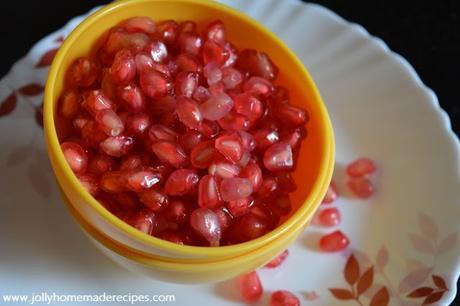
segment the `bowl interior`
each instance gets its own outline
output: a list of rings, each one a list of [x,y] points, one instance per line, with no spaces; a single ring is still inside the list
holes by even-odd
[[[60,151],[54,119],[58,99],[65,86],[65,75],[68,67],[76,58],[94,53],[99,37],[109,29],[125,19],[135,16],[148,16],[155,20],[173,19],[179,21],[189,19],[197,22],[201,29],[204,24],[216,19],[222,20],[226,25],[228,38],[239,48],[253,48],[267,53],[280,70],[279,76],[275,83],[284,86],[290,90],[291,103],[309,111],[310,119],[307,125],[308,137],[302,143],[297,166],[293,176],[298,186],[297,190],[290,195],[294,208],[291,218],[276,230],[253,241],[261,241],[284,230],[292,222],[297,222],[300,216],[304,217],[307,209],[312,214],[318,204],[314,199],[324,193],[331,175],[329,165],[333,159],[333,137],[329,118],[315,85],[299,60],[277,37],[248,17],[222,5],[213,2],[182,0],[173,1],[157,0],[133,0],[115,2],[91,16],[78,27],[66,40],[58,53],[52,66],[47,84],[45,103],[45,128],[51,152],[51,158],[58,180],[69,198],[82,198],[83,190],[65,162],[63,155]],[[91,197],[85,194],[84,198],[100,211],[105,210]]]

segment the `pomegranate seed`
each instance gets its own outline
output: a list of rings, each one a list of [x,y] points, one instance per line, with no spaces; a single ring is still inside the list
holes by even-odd
[[[250,123],[249,119],[242,115],[230,112],[229,114],[228,114],[224,117],[218,120],[219,125],[225,130],[230,131],[247,131],[250,127]]]
[[[124,128],[123,122],[121,120],[118,116],[113,110],[109,109],[105,109],[97,113],[96,117],[96,121],[97,121],[104,132],[109,136],[117,136],[121,134],[123,132]]]
[[[203,61],[205,65],[209,63],[213,62],[219,65],[220,66],[224,65],[228,59],[230,55],[228,51],[223,45],[216,42],[212,40],[207,40],[203,45],[202,49],[202,53]]]
[[[175,21],[171,20],[166,20],[156,25],[158,26],[157,27],[157,33],[159,34],[159,38],[167,44],[172,44],[175,42],[177,35],[178,28],[178,24]]]
[[[190,156],[192,165],[197,168],[207,168],[210,166],[214,159],[216,152],[214,145],[214,141],[208,141],[200,143],[192,149],[191,154]]]
[[[362,157],[357,159],[348,165],[346,169],[347,174],[354,177],[358,177],[368,175],[374,173],[376,169],[376,166],[373,160],[370,159],[365,157]]]
[[[100,90],[94,90],[89,93],[83,102],[83,107],[87,110],[94,116],[100,111],[106,109],[114,109],[114,105],[112,101]]]
[[[245,215],[234,223],[234,230],[233,234],[235,242],[243,242],[255,239],[262,236],[267,233],[270,229],[269,225],[268,220],[262,218],[253,214],[251,209],[251,212]]]
[[[126,109],[131,112],[136,113],[144,110],[146,105],[144,95],[141,90],[137,85],[133,84],[122,86],[117,88],[117,95],[120,101]]]
[[[100,144],[103,141],[108,137],[100,127],[98,123],[94,120],[89,120],[83,127],[81,132],[82,140],[83,138],[85,144],[89,147],[96,148],[98,148]]]
[[[124,192],[128,191],[125,172],[121,171],[110,171],[112,172],[107,172],[102,175],[100,182],[100,186],[103,191],[110,193],[117,193]]]
[[[270,81],[267,80],[261,77],[252,77],[246,81],[243,86],[243,90],[246,92],[251,94],[258,98],[263,99],[267,97],[273,92],[274,88]]]
[[[250,120],[253,121],[260,119],[262,117],[264,110],[263,104],[258,99],[247,93],[245,93],[236,96],[234,100],[235,104],[235,110],[236,112],[245,116]]]
[[[88,172],[98,175],[110,171],[115,167],[116,161],[114,158],[107,155],[103,153],[98,153],[98,154],[89,159],[88,166]]]
[[[152,42],[148,44],[146,50],[149,55],[150,55],[154,62],[160,63],[165,61],[167,59],[168,55],[168,51],[166,46],[162,41],[158,40],[153,40]]]
[[[85,172],[88,164],[88,157],[84,149],[78,144],[74,142],[65,142],[61,144],[61,148],[63,152],[64,156],[70,167],[74,173],[80,174]]]
[[[123,136],[116,136],[112,137],[109,137],[99,144],[102,151],[111,156],[118,157],[125,155],[128,151],[132,149],[134,143],[132,138],[131,137]]]
[[[229,55],[228,54],[228,58],[222,67],[224,67],[224,68],[232,66],[236,61],[238,57],[238,52],[236,48],[233,44],[229,42],[225,42],[224,44],[224,48]]]
[[[211,95],[212,96],[217,96],[225,93],[225,88],[222,82],[220,81],[216,83],[209,86],[209,91]]]
[[[176,142],[178,139],[178,134],[173,130],[163,125],[159,124],[155,124],[150,127],[149,130],[148,134],[153,143],[159,140],[166,140],[172,142]]]
[[[280,171],[291,170],[294,164],[293,161],[292,150],[289,144],[283,143],[277,143],[272,145],[265,151],[263,161],[266,168],[271,171]]]
[[[176,227],[183,224],[188,221],[188,219],[190,215],[190,209],[189,205],[185,202],[180,200],[171,200],[169,204],[166,208],[164,214],[165,217],[168,221],[173,223],[171,226]]]
[[[277,107],[275,111],[273,112],[275,116],[278,120],[284,124],[286,124],[292,126],[297,126],[304,125],[308,120],[308,114],[303,110],[297,107],[288,104],[284,104],[284,105]]]
[[[304,138],[305,131],[300,130],[302,129],[297,128],[297,129],[287,131],[283,131],[280,135],[280,141],[283,142],[287,143],[294,149],[298,147],[302,138]]]
[[[262,184],[263,179],[262,175],[262,171],[259,166],[255,163],[249,163],[241,172],[241,177],[249,179],[252,185],[253,191],[253,192],[257,192],[261,186]]]
[[[219,246],[221,237],[221,229],[218,216],[211,210],[207,208],[198,208],[193,211],[190,217],[190,224],[193,229],[200,235],[209,242],[210,246]]]
[[[270,306],[298,306],[300,305],[300,301],[294,294],[289,291],[285,290],[280,290],[273,292],[270,298]]]
[[[112,56],[118,51],[124,47],[126,42],[126,38],[128,34],[124,29],[118,28],[114,28],[109,31],[109,32],[107,40],[104,46],[104,52],[108,55],[112,55]]]
[[[334,181],[331,181],[328,188],[326,193],[322,201],[322,203],[327,204],[334,202],[338,196],[337,189],[336,185]]]
[[[70,75],[71,79],[77,86],[81,86],[86,87],[90,86],[96,81],[98,74],[98,70],[97,66],[94,62],[87,58],[78,58],[72,65],[70,69]]]
[[[337,252],[345,249],[349,244],[349,239],[339,230],[338,230],[326,235],[320,238],[319,245],[322,251],[329,252]]]
[[[290,200],[288,195],[284,194],[280,194],[269,203],[269,206],[272,211],[280,216],[285,216],[289,214],[291,212],[292,208]]]
[[[229,113],[233,106],[233,101],[227,94],[223,93],[216,96],[214,96],[209,99],[201,104],[199,108],[202,114],[205,119],[213,121],[221,119]]]
[[[167,180],[165,184],[165,190],[166,194],[173,196],[180,196],[192,193],[196,190],[199,181],[199,177],[193,170],[187,169],[178,169],[171,173]]]
[[[131,218],[130,219],[130,224],[134,227],[140,231],[150,235],[152,232],[155,226],[156,220],[155,214],[152,212],[148,210],[142,210],[135,215]]]
[[[270,268],[275,268],[281,265],[286,259],[289,255],[289,250],[287,249],[280,254],[270,261],[270,262],[265,265],[265,267]]]
[[[201,103],[208,100],[211,96],[211,95],[208,89],[202,86],[198,86],[193,94],[193,99]]]
[[[279,141],[279,135],[277,130],[272,128],[262,128],[253,132],[252,134],[255,140],[256,146],[259,150],[264,150],[275,143]]]
[[[275,178],[267,176],[263,180],[261,184],[257,193],[257,197],[263,198],[271,196],[278,188],[277,180]]]
[[[160,174],[152,171],[146,170],[136,170],[138,171],[133,171],[127,175],[127,180],[128,188],[135,192],[141,192],[152,187],[160,182],[161,178]]]
[[[206,175],[201,178],[199,183],[198,200],[198,205],[201,207],[213,208],[219,206],[222,202],[219,192],[216,180],[213,175]]]
[[[161,161],[175,168],[179,168],[183,166],[187,161],[187,155],[179,145],[175,142],[164,140],[160,140],[152,144],[151,148],[153,152],[158,158]]]
[[[177,231],[171,230],[166,230],[156,235],[157,237],[177,244],[182,245],[190,244],[187,238],[188,237],[184,237],[183,233]]]
[[[140,32],[144,32],[149,34],[153,34],[155,31],[155,25],[153,21],[150,17],[142,16],[138,16],[140,17],[133,17],[127,20],[123,23],[123,26],[126,31],[130,33]]]
[[[239,281],[239,287],[241,296],[245,302],[253,303],[259,300],[262,296],[263,292],[263,288],[258,275],[256,271],[254,271],[240,276]]]
[[[145,113],[138,113],[132,115],[128,117],[127,122],[127,130],[134,135],[138,136],[144,134],[150,126],[151,124],[151,120],[149,116]]]
[[[197,30],[197,24],[193,21],[189,20],[185,20],[179,24],[178,31],[179,35],[183,33],[191,33],[189,32],[195,33]]]
[[[248,196],[252,193],[252,184],[250,180],[243,178],[227,178],[222,180],[220,184],[220,189],[221,195],[224,201],[231,201],[238,200],[244,198]]]
[[[196,72],[181,71],[176,77],[175,84],[175,89],[176,95],[191,98],[197,87],[199,82],[199,74]]]
[[[82,175],[78,176],[79,180],[87,192],[94,196],[99,192],[99,187],[97,179],[92,175],[85,174],[87,175]]]
[[[119,169],[122,170],[134,170],[140,168],[143,164],[143,159],[141,155],[137,153],[131,153],[126,155],[125,155],[122,160]]]
[[[176,107],[176,101],[173,97],[168,96],[153,102],[149,110],[152,112],[159,115],[164,115],[174,113],[174,111]]]
[[[243,75],[236,69],[229,67],[222,70],[222,82],[226,90],[227,89],[233,89],[243,82]]]
[[[288,104],[290,99],[288,90],[285,87],[281,86],[276,86],[274,90],[271,95],[267,98],[267,102],[268,104],[271,108],[284,104]]]
[[[214,209],[214,211],[219,219],[219,223],[221,228],[221,232],[224,233],[230,226],[233,221],[233,217],[232,216],[225,207],[220,207],[216,209]]]
[[[200,133],[196,131],[191,130],[179,136],[179,142],[182,147],[185,151],[190,152],[200,143],[201,143],[203,139],[203,135]]]
[[[239,131],[239,134],[242,142],[243,148],[247,151],[251,152],[252,151],[256,148],[256,143],[254,137],[250,134],[244,131]]]
[[[67,92],[61,97],[60,102],[60,107],[59,109],[62,116],[67,119],[72,119],[76,117],[80,106],[80,97],[79,93],[75,90],[72,90]]]
[[[211,121],[204,119],[199,130],[203,135],[204,137],[209,138],[213,138],[217,135],[218,135],[221,129],[220,128],[218,124],[215,121]]]
[[[185,53],[180,53],[175,60],[175,65],[176,63],[178,72],[184,71],[201,72],[202,70],[202,66],[199,61],[194,55]]]
[[[241,159],[243,151],[243,146],[240,135],[234,132],[229,134],[220,136],[215,140],[215,148],[223,155],[229,160],[235,163]]]
[[[195,55],[199,55],[201,51],[203,44],[202,38],[195,34],[191,32],[187,32],[185,33],[181,33],[178,40],[181,51],[181,52]]]
[[[347,181],[347,185],[350,190],[351,191],[358,197],[364,199],[366,199],[373,195],[374,191],[374,189],[373,185],[370,180],[364,177],[352,177]]]
[[[245,72],[249,74],[249,75],[262,77],[268,80],[272,80],[275,79],[278,73],[278,69],[273,63],[270,59],[267,54],[251,49],[244,49],[238,56],[238,58],[235,64],[238,69]]]
[[[214,62],[209,62],[204,68],[203,72],[209,86],[214,85],[220,82],[222,79],[223,74],[218,65]]]
[[[221,178],[231,178],[237,176],[240,172],[240,167],[225,160],[220,160],[215,162],[208,168],[209,175],[210,174],[215,175]]]
[[[279,190],[289,193],[294,191],[298,188],[290,172],[278,172],[276,176],[276,179],[278,184]]]
[[[238,200],[230,201],[227,204],[227,208],[233,217],[238,218],[243,216],[250,212],[250,208],[253,204],[254,203],[252,198],[250,197],[246,197]]]
[[[147,35],[143,33],[133,33],[125,36],[123,44],[124,47],[129,50],[135,54],[136,54],[146,49],[147,46],[150,40],[148,35]]]
[[[172,82],[168,78],[166,75],[154,70],[150,70],[140,74],[140,85],[145,94],[150,97],[156,99],[166,96],[173,86]]]
[[[90,121],[90,117],[87,115],[83,113],[79,113],[81,114],[78,114],[72,122],[72,123],[75,129],[82,130],[85,125]]]
[[[336,208],[327,208],[320,210],[315,218],[316,223],[319,225],[326,227],[330,227],[338,225],[341,221],[341,216],[339,210]]]
[[[216,20],[209,24],[206,28],[204,32],[204,34],[205,38],[214,41],[218,43],[224,43],[225,41],[225,27],[221,20]]]
[[[203,117],[198,106],[196,102],[190,99],[183,97],[178,97],[176,105],[176,112],[178,116],[180,121],[189,128],[195,130],[199,129],[202,121]]]
[[[133,80],[136,74],[136,65],[132,54],[130,50],[122,49],[116,53],[113,63],[110,69],[110,73],[113,81],[119,84],[124,84],[128,83]]]

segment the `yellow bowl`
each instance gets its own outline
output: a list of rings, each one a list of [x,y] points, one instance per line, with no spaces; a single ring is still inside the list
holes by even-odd
[[[54,173],[63,192],[80,216],[101,233],[115,241],[134,250],[177,262],[214,261],[241,256],[268,245],[284,235],[291,236],[296,232],[292,229],[304,226],[317,208],[331,178],[334,159],[334,142],[332,128],[328,114],[315,85],[309,74],[295,55],[279,38],[255,21],[245,15],[226,6],[211,1],[193,0],[126,0],[112,3],[96,12],[83,21],[67,38],[57,53],[49,72],[45,93],[44,117],[45,133],[48,151]],[[277,83],[289,88],[292,99],[292,103],[307,109],[310,115],[308,126],[308,137],[303,143],[300,151],[297,169],[293,174],[299,188],[291,197],[295,210],[278,228],[263,236],[248,242],[230,246],[218,247],[204,247],[182,246],[147,235],[128,225],[110,213],[88,193],[84,189],[68,165],[60,148],[54,120],[58,99],[64,87],[66,69],[76,58],[90,54],[94,49],[94,45],[100,36],[108,29],[127,18],[140,15],[149,16],[155,20],[173,19],[178,20],[194,20],[200,25],[215,19],[221,19],[227,26],[228,38],[239,47],[253,48],[267,52],[280,69]]]

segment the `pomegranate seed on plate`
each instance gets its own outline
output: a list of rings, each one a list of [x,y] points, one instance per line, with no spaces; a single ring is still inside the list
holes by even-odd
[[[88,157],[85,151],[78,143],[72,142],[65,142],[61,144],[61,148],[63,152],[64,156],[70,167],[74,173],[80,174],[85,172],[88,164]]]
[[[320,210],[317,214],[315,218],[316,223],[319,225],[326,227],[330,227],[338,225],[341,221],[341,217],[340,213],[338,209],[334,207],[335,208],[327,208]]]
[[[70,74],[71,79],[76,85],[86,87],[90,86],[96,81],[98,74],[98,68],[95,63],[91,60],[87,58],[79,58],[73,63],[71,67]]]
[[[172,142],[176,142],[178,139],[178,133],[177,133],[173,130],[163,125],[159,124],[154,124],[149,128],[148,135],[150,139],[154,142],[158,141],[159,140],[167,140]]]
[[[173,85],[170,79],[165,75],[155,70],[148,70],[148,71],[141,73],[139,81],[142,89],[146,95],[152,98],[157,99],[161,98],[167,95],[167,93],[172,89]]]
[[[241,177],[249,179],[252,184],[253,192],[257,192],[261,186],[263,180],[262,171],[259,166],[255,163],[251,163],[246,166],[246,167],[242,169],[241,173]]]
[[[96,196],[99,191],[99,188],[98,181],[95,176],[88,174],[84,174],[86,175],[81,175],[77,177],[87,192],[94,196],[95,194]]]
[[[141,112],[139,113],[133,114],[128,117],[126,125],[127,125],[127,131],[132,134],[137,136],[142,135],[143,135],[145,131],[149,128],[151,124],[151,120],[149,116],[145,113]]]
[[[198,208],[193,211],[190,217],[190,224],[193,229],[204,238],[209,242],[210,246],[219,246],[221,237],[221,229],[218,216],[211,210],[207,208]]]
[[[271,171],[279,171],[292,170],[294,163],[293,161],[292,150],[289,144],[283,143],[277,143],[272,145],[265,151],[263,161],[266,168]]]
[[[322,203],[327,204],[334,202],[338,196],[337,189],[336,185],[334,181],[331,181],[328,188],[326,193],[322,201]]]
[[[192,193],[196,190],[199,181],[199,177],[193,170],[187,169],[178,169],[171,173],[166,181],[165,186],[165,190],[166,194],[173,196],[180,196]]]
[[[370,159],[365,157],[362,157],[357,159],[348,165],[346,169],[347,174],[354,177],[358,177],[367,175],[371,174],[376,171],[376,166],[373,160]]]
[[[238,200],[244,198],[248,196],[252,193],[252,184],[250,180],[243,178],[226,178],[221,181],[220,186],[220,192],[222,197],[224,201],[231,201]]]
[[[162,162],[172,166],[172,167],[179,168],[183,166],[187,161],[187,155],[179,145],[175,142],[164,140],[160,140],[152,144],[151,148],[153,152],[158,158]]]
[[[72,119],[76,117],[77,116],[80,105],[80,96],[77,90],[73,90],[66,92],[60,99],[60,107],[59,109],[62,116],[67,119]]]
[[[105,133],[109,136],[117,136],[121,134],[123,132],[124,128],[123,122],[121,120],[118,116],[117,113],[110,109],[106,109],[97,113],[96,117],[96,121],[100,124],[99,125]]]
[[[199,183],[198,200],[198,205],[201,207],[213,208],[219,206],[222,202],[219,192],[217,183],[215,177],[212,175],[206,175],[201,178]]]
[[[370,180],[365,177],[352,177],[347,180],[347,185],[351,192],[357,196],[358,197],[364,199],[366,199],[373,195],[374,191],[374,189],[373,185]]]
[[[146,105],[144,95],[139,86],[132,84],[121,86],[117,88],[117,95],[120,101],[127,110],[134,113],[139,112],[144,110]]]
[[[162,41],[158,40],[154,40],[148,44],[146,48],[147,53],[148,53],[153,60],[155,62],[159,63],[163,62],[167,59],[168,55],[168,51],[166,46]]]
[[[287,249],[280,254],[274,258],[264,266],[267,268],[274,268],[280,266],[286,259],[289,255],[289,250]]]
[[[268,55],[262,52],[259,52],[253,49],[245,49],[239,53],[238,58],[235,64],[237,68],[249,74],[249,75],[262,77],[268,80],[272,80],[275,79],[278,73],[278,69],[273,63],[268,56]]]
[[[125,155],[128,151],[132,149],[134,142],[132,138],[131,137],[123,136],[115,136],[113,137],[109,137],[102,142],[100,144],[100,148],[107,154],[111,156],[118,157]]]
[[[180,121],[186,126],[191,129],[198,130],[200,127],[202,120],[203,122],[203,117],[201,113],[197,103],[191,99],[184,97],[178,97],[176,104],[176,112],[178,116]]]
[[[300,301],[294,294],[289,291],[285,290],[278,290],[274,292],[273,292],[270,298],[270,306],[300,306]]]
[[[240,137],[238,133],[233,132],[233,133],[225,135],[219,136],[215,141],[215,148],[223,155],[229,160],[235,163],[241,159],[243,151],[243,145]]]
[[[139,16],[137,17],[133,17],[127,20],[122,24],[125,30],[130,33],[140,32],[144,32],[149,34],[153,34],[155,31],[155,24],[153,20],[149,17],[143,16]]]
[[[263,288],[258,275],[256,271],[254,271],[243,275],[239,277],[239,287],[241,296],[245,302],[254,303],[259,300],[262,296],[263,292]]]
[[[136,66],[133,55],[130,50],[122,49],[116,53],[113,63],[110,69],[110,73],[113,81],[119,84],[126,84],[132,81],[136,74]]]
[[[337,252],[343,250],[349,245],[349,241],[348,237],[343,234],[340,230],[338,230],[328,234],[322,236],[319,242],[320,249],[326,252]]]
[[[127,180],[128,188],[135,192],[141,192],[152,187],[157,184],[161,181],[161,174],[145,169],[147,170],[135,170],[127,174]]]

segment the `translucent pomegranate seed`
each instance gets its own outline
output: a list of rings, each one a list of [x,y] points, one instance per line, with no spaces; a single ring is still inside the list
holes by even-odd
[[[329,252],[337,252],[343,250],[349,245],[349,241],[348,237],[343,234],[340,230],[338,230],[329,234],[322,236],[319,242],[319,245],[322,251]]]
[[[201,103],[207,100],[211,97],[211,95],[208,89],[202,86],[198,86],[193,94],[193,99]]]
[[[278,69],[273,63],[268,56],[268,55],[262,52],[259,52],[253,49],[245,49],[239,53],[237,61],[235,64],[237,68],[249,74],[250,75],[262,77],[268,80],[272,80],[275,79],[278,73]]]
[[[151,120],[149,116],[145,113],[141,112],[139,113],[130,115],[127,119],[127,124],[126,122],[128,132],[138,136],[143,134],[147,131],[151,124]]]
[[[100,186],[103,191],[110,193],[117,193],[124,192],[128,191],[125,172],[121,171],[110,171],[112,172],[107,172],[102,175],[100,182]]]
[[[255,163],[249,163],[241,172],[241,177],[249,179],[252,184],[253,192],[257,192],[261,186],[263,180],[262,171],[259,166]]]
[[[173,86],[171,80],[164,74],[154,70],[150,70],[140,74],[140,80],[139,78],[140,85],[145,94],[150,97],[156,99],[166,96]]]
[[[220,196],[216,180],[213,175],[206,175],[201,178],[199,183],[198,198],[198,205],[201,207],[213,208],[219,206],[222,202],[221,196]]]
[[[270,81],[267,80],[261,77],[255,77],[255,76],[250,78],[244,83],[243,88],[244,91],[253,95],[258,98],[263,99],[267,97],[273,92],[274,88]]]
[[[294,294],[289,291],[285,290],[279,290],[274,292],[273,292],[270,298],[270,306],[300,306],[300,301]]]
[[[65,142],[61,144],[61,148],[63,152],[64,156],[70,167],[74,173],[80,174],[85,172],[88,164],[88,157],[84,149],[78,144],[74,142]]]
[[[283,143],[277,143],[272,145],[265,151],[263,161],[266,168],[271,171],[280,171],[291,170],[294,165],[292,153],[292,150],[289,144]]]
[[[144,170],[135,170],[127,174],[127,181],[129,189],[135,192],[141,192],[152,187],[160,182],[162,177],[159,173],[149,170]]]
[[[257,197],[263,198],[271,196],[278,188],[277,180],[274,178],[270,176],[265,176],[261,184],[257,193]]]
[[[238,133],[240,136],[243,147],[243,149],[250,152],[254,150],[256,147],[256,143],[254,137],[250,134],[244,131],[239,131]]]
[[[226,90],[227,89],[233,89],[243,82],[243,75],[236,69],[229,67],[222,70],[222,82]]]
[[[143,33],[133,33],[125,36],[123,44],[125,48],[129,50],[135,54],[145,50],[150,40],[149,36]]]
[[[264,109],[262,102],[250,94],[246,93],[238,95],[234,98],[235,106],[235,110],[236,112],[245,116],[250,120],[253,121],[260,119],[263,115]]]
[[[144,95],[141,89],[137,85],[133,84],[129,84],[127,85],[121,86],[117,88],[117,95],[120,101],[126,109],[131,112],[136,113],[144,110],[146,106],[145,99]]]
[[[284,216],[289,214],[291,212],[292,208],[289,196],[286,194],[281,194],[277,196],[269,203],[269,206],[272,211],[280,216]]]
[[[112,101],[100,90],[92,90],[86,97],[83,102],[83,107],[87,110],[94,116],[100,111],[106,109],[114,109],[114,105]]]
[[[214,159],[216,152],[216,150],[214,146],[214,141],[208,141],[200,143],[192,149],[191,154],[190,156],[192,165],[197,168],[207,168],[210,166]]]
[[[221,207],[214,209],[214,211],[219,219],[219,223],[221,228],[221,232],[224,233],[229,228],[233,221],[233,216],[228,212],[227,208],[223,207]]]
[[[265,265],[265,267],[270,268],[275,268],[281,265],[286,259],[289,255],[289,250],[287,249],[280,254],[270,261],[270,262]]]
[[[192,72],[184,71],[179,73],[176,77],[175,82],[175,91],[176,95],[180,96],[181,95],[188,98],[191,98],[197,87],[199,82],[199,74],[196,72]]]
[[[226,135],[219,136],[215,141],[215,148],[223,155],[229,160],[235,163],[241,159],[243,151],[243,146],[241,138],[238,133],[234,132]]]
[[[210,246],[219,246],[221,237],[221,229],[218,216],[211,210],[207,208],[198,208],[193,211],[190,217],[190,224],[193,229],[200,235],[209,242]]]
[[[273,112],[277,119],[281,122],[288,125],[293,126],[297,126],[304,125],[308,120],[308,114],[303,110],[297,107],[288,104],[284,104],[283,106],[277,107],[275,111]]]
[[[376,171],[376,166],[373,160],[370,159],[365,157],[362,157],[357,159],[348,165],[346,169],[347,174],[354,177],[358,177],[367,175],[371,174]]]
[[[128,34],[124,29],[118,28],[114,28],[109,31],[109,32],[107,40],[104,46],[104,52],[109,55],[113,55],[118,51],[124,47],[125,47],[126,42],[126,38]]]
[[[205,119],[213,121],[221,119],[229,113],[233,106],[233,101],[227,94],[223,93],[216,96],[211,97],[211,98],[204,102],[199,106],[200,111]]]
[[[279,135],[277,130],[272,128],[266,127],[254,131],[252,134],[255,140],[256,146],[259,150],[264,150],[275,143],[279,141]]]
[[[104,132],[100,127],[98,123],[94,120],[89,120],[83,127],[81,131],[81,135],[84,142],[88,147],[97,148],[99,147],[100,142],[104,141],[107,137],[107,136]]]
[[[167,140],[173,142],[177,142],[178,138],[178,133],[177,133],[173,130],[163,125],[159,124],[153,124],[149,129],[148,134],[150,138],[153,142],[155,142],[159,140]]]
[[[287,192],[289,193],[294,191],[298,188],[290,172],[278,172],[276,176],[277,183],[280,191]]]
[[[153,20],[149,17],[143,16],[139,16],[137,17],[133,17],[127,20],[122,24],[125,30],[130,33],[139,32],[144,32],[149,34],[153,34],[155,31],[155,24]]]
[[[142,52],[135,55],[135,59],[136,69],[138,73],[144,73],[149,70],[154,69],[155,65],[155,63],[151,56],[146,53]]]
[[[300,143],[306,132],[299,128],[296,128],[298,129],[284,131],[280,133],[280,141],[283,142],[287,143],[294,149],[298,147]]]
[[[187,156],[183,149],[175,142],[164,140],[160,140],[152,144],[151,148],[153,152],[158,158],[162,162],[167,164],[175,168],[179,168],[183,166],[187,161]]]
[[[195,147],[200,143],[203,141],[203,135],[200,133],[196,131],[191,130],[179,136],[179,142],[183,149],[187,152],[191,152],[193,149]]]
[[[92,85],[96,81],[98,74],[98,68],[96,64],[91,60],[83,57],[84,58],[78,58],[72,65],[70,69],[70,76],[73,83],[79,86],[87,87]]]
[[[230,54],[229,53],[227,49],[223,45],[212,40],[207,40],[203,45],[202,49],[202,53],[203,61],[205,65],[209,63],[213,62],[219,65],[220,66],[224,65],[228,59]]]
[[[130,224],[134,227],[142,232],[143,232],[150,235],[155,227],[156,219],[155,215],[152,211],[148,210],[143,210],[135,214],[131,219],[130,217]]]
[[[89,116],[88,115],[84,113],[81,113],[77,115],[72,122],[72,125],[78,130],[82,130],[85,125],[91,120]]]
[[[221,178],[231,178],[239,175],[240,171],[240,167],[239,166],[229,162],[224,159],[216,161],[212,163],[208,169],[209,174],[211,174]]]
[[[156,101],[150,105],[150,111],[155,114],[162,115],[174,113],[176,105],[176,100],[172,97],[168,96],[163,98]]]
[[[99,186],[98,181],[95,176],[88,174],[84,175],[81,175],[77,177],[87,192],[94,196],[95,194],[96,196],[99,191]]]
[[[199,61],[194,55],[185,53],[180,53],[175,60],[175,65],[176,63],[178,72],[185,71],[192,71],[201,72],[203,68]]]
[[[110,73],[110,69],[108,68],[103,68],[101,74],[102,74],[101,81],[101,88],[103,93],[112,101],[116,101],[117,97],[117,84],[114,82]],[[110,62],[111,66],[112,62]]]
[[[290,99],[288,90],[285,87],[281,86],[276,86],[274,90],[271,95],[267,98],[267,102],[269,106],[269,107],[273,108],[283,104],[288,104]]]
[[[110,73],[113,81],[119,84],[124,84],[128,83],[132,81],[136,74],[136,66],[133,55],[130,50],[122,49],[116,53],[113,63],[110,69]]]
[[[72,90],[67,92],[60,98],[60,100],[59,111],[62,116],[67,119],[72,119],[76,117],[77,116],[80,105],[80,96],[77,90]]]
[[[159,34],[159,38],[168,44],[172,44],[175,42],[177,35],[178,28],[178,24],[175,21],[171,20],[166,20],[157,24],[157,33]]]
[[[242,275],[239,279],[239,287],[241,296],[245,302],[254,303],[259,300],[262,296],[263,292],[263,288],[258,275],[256,271],[255,271]]]
[[[134,144],[134,140],[130,137],[124,136],[116,136],[112,137],[109,137],[99,144],[102,151],[111,156],[118,157],[120,157],[124,155],[129,151],[131,150]]]
[[[109,136],[116,136],[120,135],[123,131],[124,129],[124,125],[123,123],[117,114],[113,110],[109,109],[105,109],[97,113],[96,117],[96,121],[97,121],[104,132]]]
[[[203,70],[204,76],[206,77],[208,85],[210,86],[219,83],[222,79],[223,74],[218,65],[214,62],[211,62],[206,65],[205,66]]]
[[[347,180],[347,185],[351,192],[357,196],[358,197],[364,199],[366,199],[372,196],[374,192],[374,187],[370,180],[364,177],[352,177]]]
[[[205,38],[209,40],[212,40],[218,43],[224,43],[225,41],[225,27],[221,20],[217,20],[212,22],[205,28],[204,33]]]
[[[190,99],[183,97],[178,97],[176,104],[176,112],[178,116],[180,121],[189,128],[195,130],[199,129],[202,121],[203,117],[198,106],[196,102]]]
[[[191,32],[187,32],[185,33],[181,33],[178,40],[181,51],[181,52],[195,55],[199,55],[201,51],[201,49],[203,45],[203,41],[201,37]]]
[[[209,91],[211,95],[212,96],[217,96],[225,93],[225,88],[222,82],[220,81],[216,83],[209,86]]]
[[[178,31],[179,35],[185,33],[191,33],[189,32],[195,33],[197,30],[197,26],[196,22],[189,20],[185,20],[179,24]]]
[[[173,196],[179,196],[189,194],[194,192],[198,186],[199,178],[196,172],[190,169],[178,169],[171,173],[168,178],[165,184],[165,190],[166,194]]]
[[[236,163],[241,167],[246,167],[249,162],[251,158],[251,154],[248,151],[244,150],[241,159]]]
[[[227,59],[222,67],[224,67],[224,68],[232,66],[236,61],[238,57],[238,51],[235,46],[231,43],[229,42],[225,42],[224,45],[224,47],[227,53],[229,54],[228,59]]]
[[[246,197],[238,200],[230,201],[227,204],[227,208],[233,217],[238,218],[243,216],[250,212],[250,208],[253,204],[254,202],[252,198],[250,197]]]
[[[251,124],[248,118],[242,115],[231,112],[224,117],[218,120],[219,125],[225,130],[230,131],[246,131],[250,128]]]
[[[325,196],[324,197],[322,201],[322,203],[327,204],[334,202],[338,196],[337,189],[336,185],[334,181],[331,181],[328,188]]]
[[[110,171],[114,169],[116,162],[114,158],[107,155],[103,153],[98,153],[97,155],[93,156],[89,159],[88,166],[88,172],[99,175]]]
[[[235,242],[243,242],[252,240],[262,236],[267,233],[270,229],[269,223],[267,219],[262,218],[253,214],[251,208],[251,212],[243,216],[242,218],[235,222],[234,227],[235,231],[233,233]]]
[[[222,197],[224,201],[232,201],[241,199],[249,196],[252,192],[252,184],[250,180],[243,178],[229,178],[221,180],[223,181],[220,184],[220,192]]]
[[[204,119],[199,129],[199,130],[203,135],[204,137],[209,138],[213,138],[217,135],[218,135],[221,129],[220,128],[219,123],[218,125],[215,121],[211,121]]]
[[[154,61],[155,62],[160,63],[166,60],[168,56],[168,51],[166,46],[162,41],[158,40],[154,40],[148,44],[146,48],[147,53],[149,54]]]
[[[118,208],[125,211],[128,213],[139,211],[142,207],[139,204],[135,195],[131,193],[127,192],[122,192],[120,193],[112,194],[112,197],[115,201]]]
[[[327,208],[320,210],[315,218],[316,223],[319,225],[326,227],[330,227],[338,225],[341,221],[341,216],[339,210],[336,208]]]
[[[140,154],[136,153],[132,153],[125,155],[122,160],[119,169],[122,170],[134,170],[140,168],[143,164],[144,163],[143,158]]]

